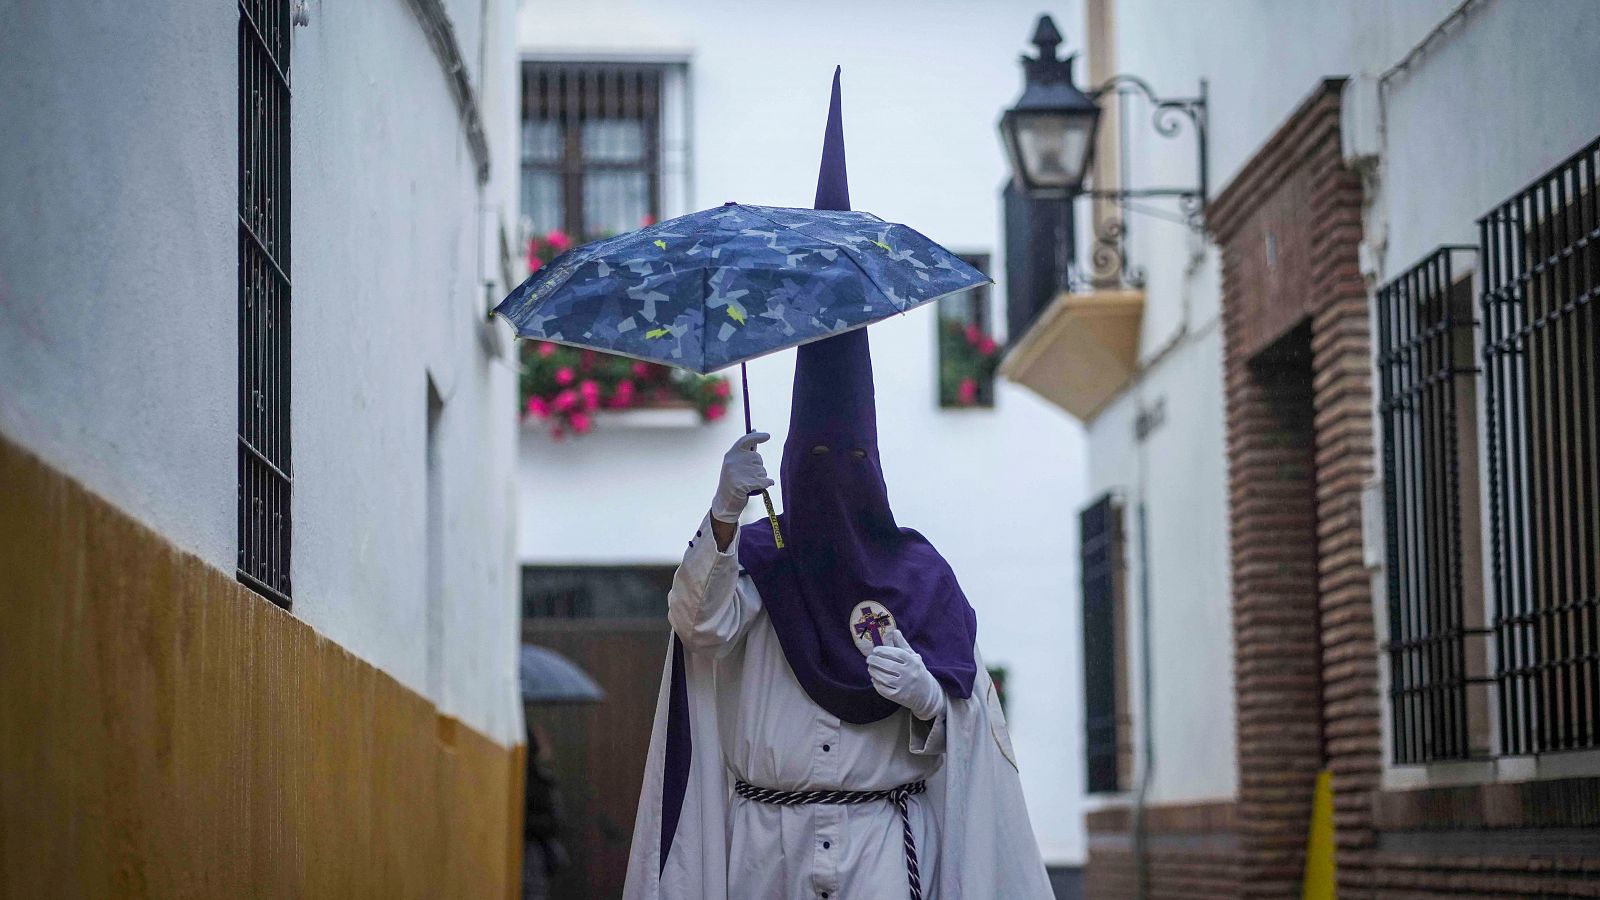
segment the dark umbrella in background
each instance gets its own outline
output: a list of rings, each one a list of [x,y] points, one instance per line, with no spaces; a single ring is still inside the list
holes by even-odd
[[[752,206],[732,202],[569,250],[514,289],[494,311],[512,323],[519,336],[634,357],[703,374],[737,364],[754,358],[857,328],[991,281],[988,277],[915,230],[859,211]],[[828,124],[829,132],[840,130],[839,74],[836,69]],[[762,492],[778,547],[783,545],[771,499]],[[743,379],[746,430],[751,431],[748,380]]]
[[[594,680],[577,665],[555,651],[535,645],[522,644],[519,669],[522,699],[526,703],[591,703],[603,701],[605,693]]]

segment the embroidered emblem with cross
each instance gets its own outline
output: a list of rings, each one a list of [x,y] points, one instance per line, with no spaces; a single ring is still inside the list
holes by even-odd
[[[869,655],[873,647],[884,645],[886,635],[896,625],[892,614],[880,604],[869,601],[859,605],[851,625],[851,638],[864,655]]]

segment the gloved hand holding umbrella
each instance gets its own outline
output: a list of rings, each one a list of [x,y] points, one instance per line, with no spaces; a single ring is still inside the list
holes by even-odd
[[[494,311],[512,323],[518,336],[587,348],[664,364],[702,374],[739,364],[760,356],[858,328],[990,281],[985,275],[914,230],[848,207],[848,197],[837,203],[819,195],[818,208],[810,210],[729,203],[581,246],[560,256],[514,289]],[[748,379],[744,380],[745,431],[751,431]],[[762,493],[778,542],[776,513],[764,489]],[[830,118],[829,131],[843,127]]]

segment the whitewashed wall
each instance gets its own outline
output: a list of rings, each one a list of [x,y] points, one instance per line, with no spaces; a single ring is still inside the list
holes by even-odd
[[[218,568],[235,569],[237,435],[236,366],[237,156],[235,134],[236,6],[214,3],[137,12],[106,7],[89,16],[81,3],[9,5],[0,32],[0,250],[0,430]]]
[[[843,65],[843,110],[853,206],[915,227],[954,250],[993,253],[995,272],[1003,271],[998,192],[1007,173],[993,125],[1022,87],[1018,64],[1039,8],[1023,3],[820,2],[800,6],[704,1],[665,9],[646,2],[610,1],[583,5],[524,2],[519,30],[525,54],[569,58],[687,57],[693,120],[690,204],[668,215],[731,201],[800,206],[812,204],[832,67]],[[872,327],[882,450],[896,517],[927,534],[952,562],[979,614],[980,640],[989,663],[1008,666],[1010,717],[1032,819],[1049,863],[1081,863],[1082,728],[1075,514],[1083,502],[1081,432],[1067,417],[1021,390],[1002,383],[995,411],[942,412],[937,405],[934,313],[930,308]],[[721,454],[742,430],[736,410],[721,424],[672,430],[631,430],[603,420],[591,436],[555,444],[538,431],[525,431],[521,445],[520,558],[529,563],[671,563],[677,560],[712,495]],[[793,352],[751,365],[755,426],[776,436],[767,459],[774,470],[786,428]],[[1077,5],[1056,7],[1058,20],[1075,21]],[[1003,285],[995,297],[994,321],[1003,321]]]
[[[1088,428],[1091,492],[1118,491],[1130,499],[1130,548],[1139,538],[1132,505],[1143,501],[1148,519],[1150,604],[1150,687],[1154,760],[1148,802],[1159,804],[1233,798],[1237,790],[1232,672],[1233,653],[1223,412],[1219,266],[1216,249],[1178,223],[1136,213],[1129,216],[1131,260],[1148,271],[1142,350],[1147,369],[1139,384],[1120,397]],[[1448,3],[1274,4],[1229,0],[1200,5],[1171,0],[1116,0],[1113,55],[1116,70],[1141,75],[1161,95],[1194,96],[1203,77],[1209,82],[1211,193],[1215,196],[1324,77],[1346,75],[1409,46],[1431,27]],[[1195,141],[1187,128],[1173,139],[1159,137],[1137,106],[1129,124],[1127,187],[1195,183]],[[1129,663],[1137,742],[1143,742],[1136,616]],[[1132,433],[1137,410],[1160,404],[1166,420],[1141,444]],[[1135,608],[1141,576],[1136,554],[1130,554],[1130,608]]]
[[[1428,48],[1387,94],[1385,143],[1377,132],[1376,81],[1461,3],[1456,0],[1373,0],[1343,4],[1261,3],[1254,0],[1114,0],[1116,70],[1140,74],[1162,94],[1192,95],[1201,77],[1210,80],[1211,193],[1220,191],[1323,77],[1349,76],[1345,136],[1348,154],[1377,157],[1378,176],[1366,224],[1368,273],[1376,282],[1403,270],[1441,242],[1474,242],[1473,222],[1490,206],[1594,137],[1600,117],[1594,48],[1600,30],[1600,8],[1581,0],[1534,4],[1523,0],[1482,0]],[[1217,254],[1175,224],[1135,214],[1131,254],[1150,273],[1142,344],[1150,368],[1140,388],[1121,397],[1088,429],[1091,494],[1114,489],[1145,500],[1151,521],[1153,709],[1156,758],[1151,800],[1158,803],[1232,797],[1236,790],[1223,450]],[[1194,144],[1187,134],[1172,140],[1158,138],[1143,119],[1133,121],[1129,186],[1192,181]],[[1131,430],[1136,407],[1163,397],[1167,421],[1138,452]]]
[[[499,741],[521,740],[515,681],[514,445],[512,369],[486,352],[478,334],[488,294],[480,278],[481,205],[510,209],[515,196],[506,83],[515,79],[510,0],[452,4],[474,82],[500,81],[492,127],[501,171],[482,196],[443,71],[405,0],[352,4],[311,1],[309,26],[292,32],[294,615]],[[237,6],[211,3],[165,11],[60,2],[12,9],[0,37],[0,186],[0,429],[213,565],[231,573],[236,561],[237,371]],[[427,673],[428,615],[423,573],[425,401],[429,376],[447,400],[440,433],[444,593],[434,615],[439,671]]]
[[[1345,116],[1347,154],[1377,155],[1376,175],[1368,179],[1371,200],[1364,223],[1366,246],[1363,261],[1374,284],[1392,279],[1443,243],[1476,245],[1478,218],[1600,135],[1600,53],[1600,5],[1572,0],[1541,5],[1533,16],[1525,3],[1503,1],[1476,5],[1467,17],[1434,40],[1402,70],[1391,71],[1381,92],[1376,77],[1352,88],[1352,99],[1362,104],[1358,114]],[[1385,784],[1392,787],[1590,775],[1600,770],[1600,759],[1591,754],[1557,754],[1535,758],[1503,758],[1492,762],[1387,768]],[[1375,548],[1383,547],[1382,523],[1376,521],[1366,543]],[[1480,390],[1479,448],[1487,446]],[[1485,590],[1486,620],[1493,619],[1493,590]],[[1375,577],[1375,596],[1384,597],[1381,566]],[[1483,509],[1488,509],[1487,476],[1480,478]],[[1485,529],[1481,545],[1492,546]],[[1380,637],[1387,624],[1379,617]],[[1457,264],[1472,264],[1464,254]]]

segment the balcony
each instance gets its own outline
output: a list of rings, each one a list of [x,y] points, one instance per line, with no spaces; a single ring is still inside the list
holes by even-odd
[[[1137,368],[1144,303],[1143,290],[1118,289],[1059,293],[1007,353],[998,369],[1001,376],[1025,387],[1083,422],[1092,421],[1132,377]]]

